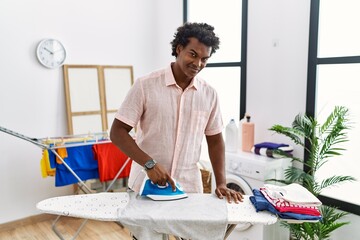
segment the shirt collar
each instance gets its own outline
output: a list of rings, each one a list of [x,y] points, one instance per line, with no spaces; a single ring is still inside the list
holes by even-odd
[[[174,76],[172,71],[171,64],[166,68],[165,73],[165,78],[166,86],[175,85],[176,85],[175,77]],[[189,85],[188,88],[190,88],[195,87],[193,88],[198,89],[199,84],[199,80],[196,75]]]

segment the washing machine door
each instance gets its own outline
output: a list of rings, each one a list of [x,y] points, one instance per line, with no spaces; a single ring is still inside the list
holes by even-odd
[[[240,176],[233,175],[231,174],[227,174],[226,179],[227,187],[241,193],[241,194],[246,195],[253,195],[252,189],[251,187],[246,180],[245,180]],[[252,226],[250,223],[245,223],[243,224],[237,224],[237,225],[234,230],[239,231],[244,231],[248,229]]]

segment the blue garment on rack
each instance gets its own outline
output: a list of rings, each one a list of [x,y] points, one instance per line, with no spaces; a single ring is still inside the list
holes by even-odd
[[[68,157],[64,158],[64,160],[69,167],[76,173],[80,179],[84,181],[90,179],[95,179],[99,178],[98,165],[98,161],[95,160],[94,155],[92,149],[92,144],[88,144],[90,145],[66,147]],[[56,187],[72,184],[79,182],[77,178],[66,168],[65,164],[60,164],[56,163],[56,156],[53,152],[49,151],[49,155],[50,165],[56,167],[55,182]]]
[[[290,212],[280,212],[277,210],[275,208],[262,194],[258,189],[253,189],[253,192],[254,196],[250,196],[250,200],[254,206],[257,212],[260,211],[266,210],[270,212],[279,216],[280,218],[285,219],[308,220],[320,220],[323,218],[320,216],[315,216],[311,215],[294,213]]]

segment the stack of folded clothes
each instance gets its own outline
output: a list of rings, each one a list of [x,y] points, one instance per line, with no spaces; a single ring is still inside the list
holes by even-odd
[[[263,142],[261,143],[255,144],[253,148],[252,146],[251,152],[260,155],[275,158],[291,157],[292,155],[293,147],[287,144],[268,142]]]
[[[279,186],[270,184],[265,184],[263,188],[257,189],[253,189],[253,196],[250,196],[250,200],[256,209],[257,213],[259,211],[267,210],[283,219],[308,220],[322,220],[321,214],[318,208],[322,203],[312,194],[305,188],[300,185],[296,183],[293,183],[288,185],[283,186]]]

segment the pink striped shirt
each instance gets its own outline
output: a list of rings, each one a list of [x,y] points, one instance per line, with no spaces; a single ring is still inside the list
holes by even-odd
[[[149,74],[136,80],[118,111],[115,117],[119,120],[133,127],[136,127],[136,141],[140,148],[154,159],[165,167],[171,175],[183,188],[187,192],[203,192],[202,185],[201,175],[197,165],[200,157],[201,145],[204,135],[214,135],[222,132],[223,126],[218,97],[216,92],[209,84],[199,77],[195,77],[188,87],[184,90],[177,85],[170,66],[166,68],[156,71]],[[145,175],[140,171],[144,168],[133,161],[129,179],[129,187],[138,192]]]

